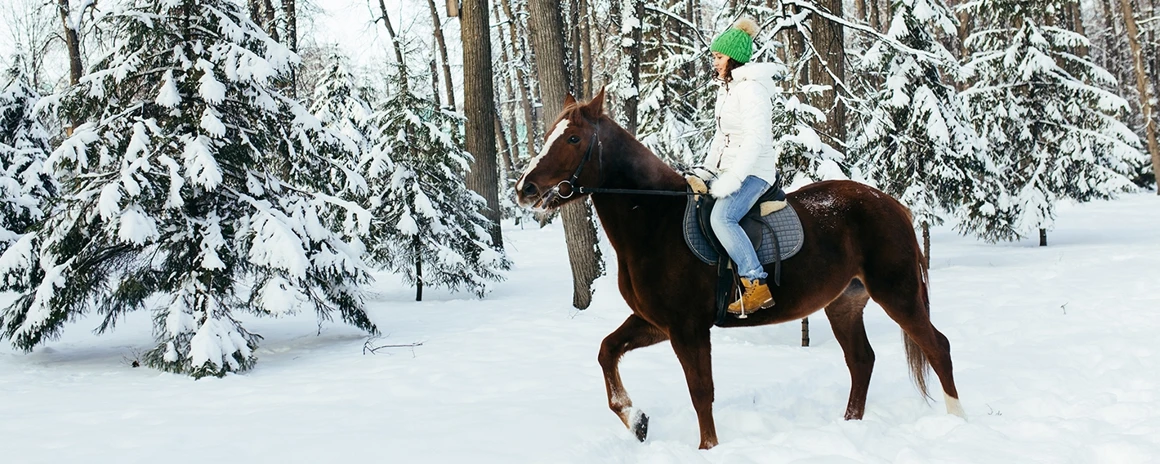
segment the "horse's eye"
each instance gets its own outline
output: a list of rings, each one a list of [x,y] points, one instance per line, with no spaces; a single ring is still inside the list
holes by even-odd
[[[573,135],[569,137],[568,142],[569,143],[573,144],[577,144],[580,140],[580,139],[577,135]]]

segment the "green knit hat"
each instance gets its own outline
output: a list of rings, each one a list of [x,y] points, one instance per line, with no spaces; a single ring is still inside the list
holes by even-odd
[[[756,34],[758,27],[754,20],[747,17],[742,17],[735,22],[732,27],[721,33],[711,44],[711,51],[721,53],[742,64],[747,63],[752,55],[753,38]]]

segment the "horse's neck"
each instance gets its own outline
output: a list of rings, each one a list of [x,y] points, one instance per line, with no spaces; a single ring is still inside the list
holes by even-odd
[[[660,228],[671,229],[672,233],[680,234],[679,221],[685,206],[686,197],[621,193],[593,194],[593,203],[612,244],[621,255],[629,249],[642,249],[639,242],[655,240]],[[656,156],[627,132],[617,127],[617,133],[605,140],[601,187],[618,189],[684,191],[686,184],[682,176]]]
[[[651,190],[684,190],[686,183],[678,173],[622,128],[615,126],[606,140],[602,163],[602,187],[607,188]]]

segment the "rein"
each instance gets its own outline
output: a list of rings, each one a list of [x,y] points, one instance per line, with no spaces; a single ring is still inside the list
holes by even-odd
[[[653,195],[672,196],[693,196],[699,194],[688,191],[682,191],[635,189],[597,188],[577,186],[576,183],[586,164],[590,161],[593,147],[598,145],[599,149],[598,154],[601,160],[601,172],[603,165],[602,159],[603,144],[597,137],[599,130],[599,125],[595,125],[592,139],[580,163],[569,179],[559,182],[549,193],[562,199],[568,199],[577,193],[584,194],[602,193],[615,194]],[[564,184],[568,186],[568,195],[561,194],[561,188]]]

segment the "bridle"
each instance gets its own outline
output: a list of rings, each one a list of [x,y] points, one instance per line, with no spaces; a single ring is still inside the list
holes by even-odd
[[[598,137],[599,131],[599,124],[593,124],[594,129],[590,143],[576,169],[568,179],[561,181],[543,195],[538,204],[545,205],[556,198],[569,199],[577,193],[582,194],[605,193],[651,195],[682,196],[691,196],[697,194],[689,191],[652,190],[644,189],[624,189],[602,188],[592,188],[576,185],[579,177],[592,157],[593,147],[598,147],[597,151],[600,162],[600,173],[598,177],[603,178],[603,146]],[[569,189],[566,195],[561,193],[562,188],[565,184]]]

